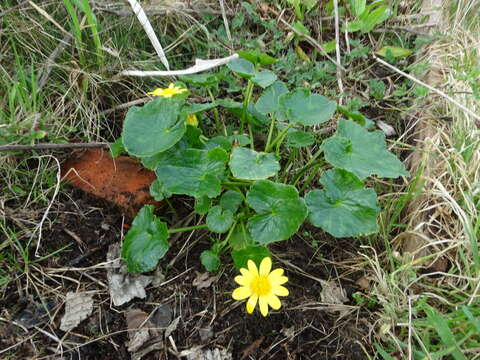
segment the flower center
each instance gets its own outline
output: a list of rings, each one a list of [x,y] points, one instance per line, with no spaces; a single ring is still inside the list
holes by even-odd
[[[257,277],[253,279],[250,286],[253,294],[255,294],[259,296],[265,296],[269,294],[271,290],[271,285],[267,278],[264,276],[257,276]]]

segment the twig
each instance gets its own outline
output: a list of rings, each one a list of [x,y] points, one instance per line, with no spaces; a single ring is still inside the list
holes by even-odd
[[[117,105],[112,108],[105,110],[99,113],[101,115],[106,115],[115,112],[115,111],[124,109],[129,108],[132,106],[142,104],[150,100],[152,98],[150,97],[145,97],[125,103]]]
[[[70,43],[73,37],[71,33],[66,34],[49,57],[47,59],[45,63],[43,72],[38,84],[37,93],[41,91],[48,79],[55,61],[57,57],[61,54]]]
[[[220,4],[221,11],[224,24],[226,32],[227,37],[230,42],[232,42],[232,39],[230,31],[229,26],[228,20],[225,11],[224,0],[219,0]]]
[[[90,148],[108,148],[110,144],[108,143],[69,143],[67,144],[46,144],[24,145],[4,145],[0,146],[0,152],[5,151],[21,151],[42,150],[62,150],[67,149]]]
[[[201,14],[218,15],[222,15],[221,11],[210,9],[178,9],[172,8],[174,9],[155,9],[145,10],[146,16],[160,15],[164,15],[170,13],[178,12],[180,13]],[[132,14],[130,11],[118,10],[97,7],[93,10],[107,12],[119,16],[131,16]],[[226,11],[225,14],[229,16],[234,16],[236,13]]]
[[[337,68],[336,75],[338,85],[340,94],[344,94],[343,93],[342,70],[341,69],[340,44],[339,18],[338,13],[338,0],[333,0],[334,7],[335,21],[335,35],[336,47],[335,45],[336,51],[336,60],[337,60],[336,64]],[[342,97],[340,97],[340,104],[341,106]]]
[[[443,97],[460,108],[461,109],[480,122],[480,116],[469,109],[462,104],[451,97],[445,93],[422,81],[402,71],[396,67],[388,63],[383,60],[372,54],[373,58],[378,62],[390,69],[418,84],[425,87],[431,91],[432,91]]]

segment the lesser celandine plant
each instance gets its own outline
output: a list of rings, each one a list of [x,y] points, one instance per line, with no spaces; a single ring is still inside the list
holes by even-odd
[[[189,91],[180,83],[151,92],[157,97],[141,107],[132,107],[127,113],[121,138],[112,149],[118,153],[121,149],[138,158],[146,168],[154,170],[157,176],[149,191],[158,202],[175,194],[191,196],[195,201],[195,212],[206,217],[205,223],[184,228],[171,229],[153,213],[153,205],[144,206],[134,220],[123,244],[122,256],[131,272],[145,272],[153,270],[169,248],[168,236],[172,233],[205,228],[212,232],[212,246],[201,253],[200,261],[208,271],[219,269],[221,253],[229,252],[236,267],[242,271],[242,277],[235,278],[241,287],[232,294],[237,299],[249,298],[246,309],[251,313],[258,300],[261,313],[268,314],[268,305],[274,309],[280,308],[278,297],[289,293],[280,286],[284,280],[279,271],[268,275],[271,265],[269,244],[290,239],[306,220],[335,237],[356,237],[377,232],[377,217],[380,210],[374,189],[365,187],[364,180],[371,175],[390,178],[409,175],[402,163],[387,149],[384,134],[370,129],[372,122],[358,113],[353,113],[307,88],[288,89],[272,71],[261,69],[277,61],[270,56],[257,52],[239,52],[241,57],[230,62],[227,67],[246,83],[242,102],[214,98],[210,87],[220,80],[215,74],[189,76],[181,79],[205,90],[212,102],[200,104],[188,102]],[[330,120],[337,111],[339,115],[336,134],[321,142],[313,128]],[[201,115],[210,110],[214,118],[214,128],[206,128]],[[305,162],[294,156],[302,148],[312,154]],[[300,196],[319,177],[320,187]],[[261,89],[257,97],[255,88]]]

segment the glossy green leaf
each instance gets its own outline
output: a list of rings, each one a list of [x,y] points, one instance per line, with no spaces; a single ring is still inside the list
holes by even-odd
[[[233,176],[239,179],[254,180],[259,180],[268,178],[275,175],[280,170],[280,166],[275,154],[271,153],[258,152],[247,148],[239,147],[235,147],[232,153],[229,165],[232,172]]]
[[[232,251],[232,257],[234,264],[237,269],[243,268],[247,268],[248,260],[252,260],[259,267],[261,262],[265,257],[271,257],[270,251],[266,247],[262,246],[251,246],[238,250]]]
[[[297,148],[304,147],[312,145],[315,141],[315,138],[313,134],[307,132],[294,130],[288,133],[287,132],[286,141],[286,146]]]
[[[358,17],[365,11],[366,7],[366,0],[350,0],[350,5],[353,15],[357,16]]]
[[[341,106],[337,106],[337,110],[344,115],[350,119],[354,120],[355,121],[363,127],[367,129],[368,130],[372,129],[375,127],[375,123],[371,120],[364,116],[364,115],[357,111],[350,111],[350,110],[346,108]]]
[[[243,222],[238,222],[232,232],[228,240],[229,244],[233,250],[239,250],[254,244],[254,241],[249,232],[246,226]]]
[[[268,66],[273,64],[277,62],[278,60],[267,54],[263,53],[262,53],[258,55],[258,62],[263,66]]]
[[[413,52],[412,50],[406,48],[394,46],[383,46],[377,53],[378,55],[383,57],[387,57],[387,54],[395,58],[402,58],[410,56]]]
[[[218,254],[214,252],[211,250],[206,250],[201,253],[200,258],[202,264],[208,272],[209,271],[215,271],[219,268],[221,263]]]
[[[367,14],[364,14],[360,17],[364,24],[361,30],[365,33],[372,31],[375,27],[377,25],[381,23],[387,19],[390,15],[390,10],[388,6],[384,5],[385,6],[380,6],[375,9]]]
[[[265,90],[257,101],[255,107],[260,113],[265,114],[278,112],[280,110],[279,99],[280,96],[287,93],[288,89],[284,83],[280,81],[277,81]]]
[[[139,273],[151,271],[156,267],[159,260],[165,255],[169,247],[168,240],[168,232],[167,225],[156,217],[153,213],[154,207],[151,205],[145,205],[137,215],[124,239],[122,250],[122,257],[126,262],[129,272]]]
[[[129,154],[141,157],[150,156],[167,150],[176,144],[182,137],[186,130],[185,120],[181,115],[180,109],[181,101],[160,97],[149,102],[142,107],[135,106],[129,109],[124,122],[122,136],[123,145]]]
[[[163,152],[154,155],[141,158],[141,162],[144,167],[151,170],[155,170],[159,163],[165,159],[169,159],[173,157],[181,157],[180,152],[190,147],[189,140],[184,136],[182,139],[169,149]]]
[[[205,214],[209,211],[211,207],[212,201],[208,196],[201,196],[203,197],[196,198],[194,208],[195,212],[201,215]]]
[[[217,106],[219,104],[215,103],[205,103],[201,104],[197,103],[198,104],[190,104],[186,106],[183,107],[182,111],[183,111],[187,114],[194,114],[202,112],[213,108]]]
[[[255,75],[256,71],[253,63],[245,59],[241,58],[230,60],[227,64],[230,70],[234,72],[240,76],[246,78],[250,78]]]
[[[233,216],[233,212],[227,209],[223,209],[222,207],[217,205],[211,208],[208,213],[206,220],[207,225],[209,230],[216,233],[224,233],[228,231],[233,223],[234,218]]]
[[[247,227],[254,240],[260,244],[264,244],[287,239],[297,232],[307,215],[307,209],[304,200],[299,197],[297,189],[290,185],[281,184],[266,180],[262,180],[254,183],[247,195],[246,203],[258,213],[251,217],[248,222]]]
[[[231,137],[225,136],[217,136],[208,140],[205,144],[205,148],[207,149],[211,149],[217,147],[223,148],[225,150],[229,152],[231,150],[232,146],[232,141]]]
[[[308,219],[314,225],[321,228],[335,237],[346,237],[359,236],[373,233],[378,231],[377,216],[380,212],[375,191],[372,189],[365,189],[362,181],[352,173],[342,169],[333,169],[322,174],[320,181],[324,188],[321,190],[314,190],[310,192],[304,197],[309,211]]]
[[[229,210],[233,213],[235,213],[240,205],[243,201],[243,196],[240,192],[232,190],[226,190],[222,195],[219,202],[220,206],[224,209],[228,209]]]
[[[118,138],[114,143],[110,144],[109,148],[111,156],[114,158],[118,157],[120,154],[126,152],[122,140],[122,138]]]
[[[410,176],[402,162],[393,154],[387,150],[384,133],[380,131],[369,132],[365,128],[351,120],[340,119],[336,134],[325,141],[322,145],[325,155],[325,159],[331,164],[337,167],[346,169],[357,175],[360,179],[364,179],[369,176],[375,174],[381,177],[394,178],[401,176]]]
[[[282,95],[279,100],[282,117],[285,120],[295,124],[301,124],[307,126],[319,125],[331,119],[336,110],[336,103],[318,94],[312,94],[306,89],[298,89],[292,92]]]
[[[269,54],[262,53],[257,49],[253,50],[247,51],[241,50],[237,51],[238,55],[242,58],[246,59],[254,64],[260,64],[264,66],[268,66],[273,64],[277,62],[277,59],[274,58],[268,55]]]
[[[162,159],[157,166],[156,172],[158,179],[162,182],[164,190],[174,194],[183,194],[193,196],[197,198],[204,196],[212,198],[218,196],[221,191],[221,178],[224,174],[225,165],[228,159],[227,153],[221,147],[208,150],[190,149],[182,150],[168,158]]]
[[[265,88],[271,85],[277,80],[277,76],[272,72],[267,70],[263,71],[261,71],[256,73],[250,80],[257,85],[263,87],[261,88]]]

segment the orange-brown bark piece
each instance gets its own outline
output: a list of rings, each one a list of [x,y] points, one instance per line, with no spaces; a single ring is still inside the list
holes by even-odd
[[[83,152],[78,156],[75,155],[62,165],[62,177],[72,185],[86,192],[115,204],[125,210],[126,215],[134,217],[140,208],[146,204],[153,204],[158,205],[159,203],[154,201],[149,192],[149,187],[156,177],[154,172],[143,168],[139,162],[126,156],[120,156],[116,158],[112,158],[109,152],[101,149],[89,149]]]

